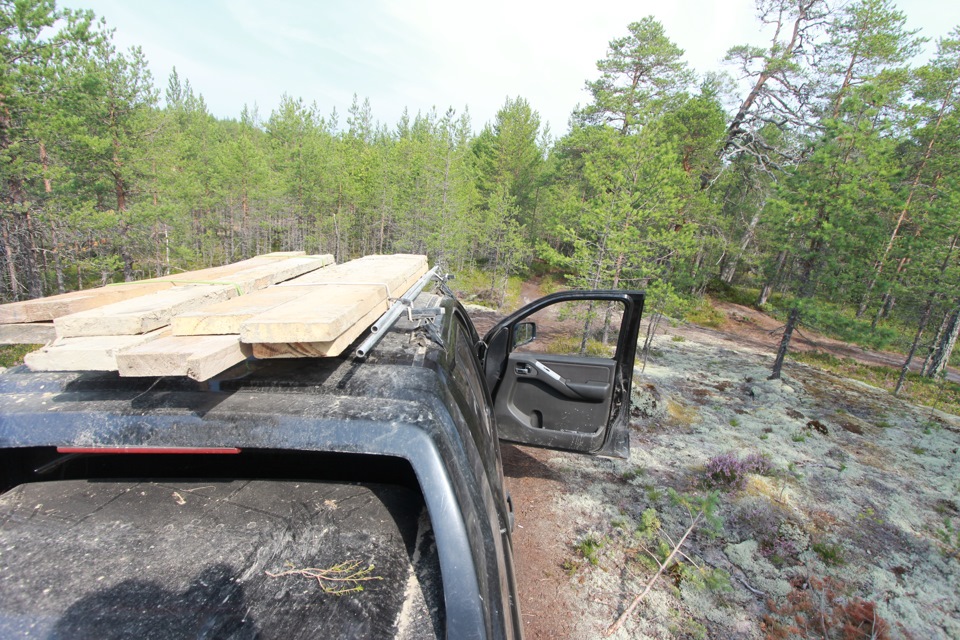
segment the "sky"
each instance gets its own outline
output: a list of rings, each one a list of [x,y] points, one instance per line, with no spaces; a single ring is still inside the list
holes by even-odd
[[[597,77],[596,61],[604,57],[610,40],[627,35],[627,25],[651,14],[663,24],[667,35],[686,52],[685,59],[697,72],[718,71],[727,48],[739,44],[765,44],[755,16],[754,0],[591,0],[584,2],[505,0],[460,3],[453,0],[270,0],[60,0],[64,7],[91,9],[116,31],[114,40],[119,49],[141,46],[161,95],[173,67],[204,98],[211,113],[220,118],[238,118],[244,105],[256,105],[265,120],[284,94],[315,104],[324,115],[336,108],[343,122],[354,95],[369,99],[375,119],[393,128],[406,106],[411,115],[435,108],[442,113],[452,106],[460,114],[468,107],[475,131],[490,122],[508,97],[524,97],[557,137],[567,131],[570,112],[590,99],[583,83]],[[902,0],[896,4],[907,15],[907,26],[936,41],[960,23],[960,3],[956,0]]]

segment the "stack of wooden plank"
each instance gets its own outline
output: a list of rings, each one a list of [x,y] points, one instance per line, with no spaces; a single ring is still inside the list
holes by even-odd
[[[331,267],[332,257],[284,253],[263,255],[228,266],[0,306],[0,328],[52,322],[56,338],[51,344],[26,356],[26,365],[35,370],[118,370],[122,376],[186,376],[204,381],[253,355],[259,358],[338,356],[388,308],[390,299],[401,296],[428,270],[425,256],[403,254],[367,257]]]

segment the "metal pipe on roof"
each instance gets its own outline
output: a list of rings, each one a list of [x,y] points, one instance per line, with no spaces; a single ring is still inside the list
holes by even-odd
[[[437,277],[439,267],[435,266],[420,278],[410,289],[394,302],[388,310],[376,321],[370,326],[370,334],[356,350],[355,354],[357,358],[364,358],[376,346],[386,333],[397,321],[406,308],[410,308],[413,302],[431,280]]]

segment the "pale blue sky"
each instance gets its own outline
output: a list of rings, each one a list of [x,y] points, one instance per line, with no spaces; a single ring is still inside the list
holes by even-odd
[[[460,112],[468,105],[475,130],[492,119],[507,96],[524,96],[558,136],[566,131],[569,114],[576,104],[585,102],[584,80],[596,78],[595,62],[605,55],[608,40],[625,35],[627,24],[652,14],[663,23],[668,36],[686,51],[687,61],[699,72],[716,69],[727,48],[738,43],[764,43],[754,15],[754,0],[593,0],[585,2],[497,0],[461,4],[450,0],[355,0],[349,3],[319,0],[61,0],[66,6],[91,9],[116,29],[115,43],[122,49],[139,44],[148,60],[157,86],[162,90],[173,67],[204,97],[213,115],[237,118],[244,104],[256,104],[265,119],[284,93],[316,103],[324,115],[335,108],[344,115],[354,93],[370,99],[375,119],[393,127],[406,105],[412,114],[435,107],[441,112],[451,105]],[[908,25],[934,40],[960,24],[960,3],[956,0],[903,0],[897,4],[908,16]]]

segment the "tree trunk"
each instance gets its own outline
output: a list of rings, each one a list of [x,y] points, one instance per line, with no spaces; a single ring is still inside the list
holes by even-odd
[[[881,275],[885,262],[897,239],[901,228],[905,220],[915,193],[918,189],[922,173],[932,152],[936,131],[935,131],[912,183],[905,203],[899,215],[894,228],[881,256],[876,262],[874,268],[874,273],[861,300],[856,316],[860,318],[866,310],[869,302],[869,297]],[[931,185],[935,188],[943,174],[937,173]],[[918,238],[922,230],[918,227],[916,234]],[[898,274],[902,269],[903,262],[898,270]],[[937,121],[937,128],[939,128],[940,120]],[[942,119],[942,110],[939,118]]]
[[[810,241],[809,253],[803,261],[800,278],[801,286],[798,298],[795,302],[788,317],[769,379],[773,380],[780,379],[782,367],[787,354],[793,333],[799,323],[801,315],[800,303],[812,297],[815,288],[814,277],[814,268],[823,246],[819,240],[814,239]],[[819,229],[827,217],[825,212],[822,208],[818,215],[816,225]]]
[[[718,155],[722,155],[727,149],[733,145],[735,139],[743,132],[742,127],[748,113],[760,95],[766,82],[775,74],[769,68],[765,67],[758,77],[756,82],[741,105],[737,113],[729,124],[723,143],[720,148]],[[790,59],[800,39],[801,27],[815,1],[798,2],[798,13],[794,22],[790,40],[785,47],[778,42],[780,31],[783,26],[782,22],[778,22],[771,46],[771,51],[782,49],[783,52],[778,61]]]
[[[936,377],[946,369],[960,333],[960,300],[958,306],[946,315],[943,325],[936,341],[935,346],[924,372],[927,377]]]
[[[918,346],[923,333],[930,318],[935,301],[942,296],[938,289],[941,282],[951,263],[954,251],[958,245],[958,237],[955,237],[941,264],[939,272],[934,282],[929,295],[928,300],[921,318],[915,338],[902,368],[896,387],[893,395],[897,395],[902,388],[904,382],[912,359]]]
[[[599,249],[596,266],[596,271],[593,278],[592,289],[599,289],[603,271],[603,263],[606,251],[606,234],[601,239],[598,249]],[[591,327],[594,302],[590,302],[585,318],[580,347],[579,355],[585,355]]]
[[[36,255],[40,252],[36,244],[36,235],[33,228],[33,220],[28,210],[23,215],[25,242],[24,252],[29,271],[27,272],[29,297],[32,299],[38,298],[43,296],[43,281],[41,269],[37,265]]]
[[[920,320],[914,340],[903,364],[901,370],[893,395],[898,395],[904,384],[910,365],[915,354],[932,312],[933,305],[936,295],[931,293]]]
[[[602,344],[607,345],[609,341],[609,337],[612,320],[612,314],[615,307],[615,303],[609,303],[605,312],[602,337]],[[624,253],[620,252],[617,257],[615,265],[614,279],[611,288],[615,290],[619,290],[621,276],[625,257]]]
[[[60,248],[58,240],[57,232],[55,223],[51,222],[51,238],[53,249],[53,258],[55,275],[58,293],[63,295],[66,291],[63,268],[60,253]]]
[[[9,229],[8,221],[4,220],[0,226],[0,233],[2,233],[4,252],[10,285],[11,296],[14,301],[19,300],[19,293],[20,287],[15,256],[13,251],[12,240],[12,234]]]
[[[781,370],[787,354],[794,330],[799,323],[800,317],[800,311],[799,307],[795,306],[791,309],[778,349],[774,364],[770,375],[768,379],[775,380],[781,379]]]
[[[755,237],[755,233],[760,217],[760,210],[758,209],[754,214],[745,232],[740,244],[738,253],[730,260],[726,264],[721,274],[721,280],[727,284],[731,284],[734,278],[739,261]]]
[[[784,249],[778,253],[776,270],[773,277],[771,278],[764,284],[757,302],[757,306],[762,306],[766,303],[782,271],[787,257],[787,253]]]

